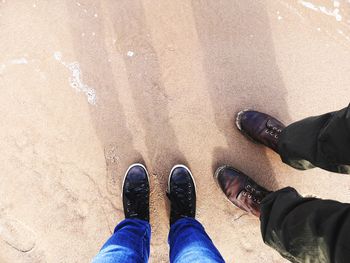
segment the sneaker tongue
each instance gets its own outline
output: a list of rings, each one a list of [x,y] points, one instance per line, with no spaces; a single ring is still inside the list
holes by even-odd
[[[173,185],[178,188],[186,188],[186,190],[189,183],[187,179],[188,178],[182,177],[178,178],[177,178]]]

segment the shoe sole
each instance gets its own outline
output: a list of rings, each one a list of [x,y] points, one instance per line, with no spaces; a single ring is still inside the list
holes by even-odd
[[[130,165],[127,170],[124,176],[122,186],[121,197],[123,197],[123,191],[126,178],[129,172],[132,168],[137,166],[142,167],[145,171],[147,176],[148,182],[149,185],[150,183],[150,179],[149,174],[146,167],[142,164],[138,163],[133,163],[135,164]]]
[[[243,135],[252,142],[256,144],[261,144],[261,143],[251,137],[242,129],[241,124],[241,118],[242,114],[243,114],[248,111],[254,111],[251,109],[246,109],[244,110],[243,110],[237,113],[235,120],[235,124],[237,128],[241,133]]]
[[[177,164],[179,165],[175,165],[171,170],[168,178],[168,183],[167,192],[170,193],[170,182],[173,171],[178,168],[183,168],[188,171],[191,177],[194,184],[195,194],[196,192],[196,188],[197,190],[196,183],[192,174],[190,170],[187,166],[181,164]]]

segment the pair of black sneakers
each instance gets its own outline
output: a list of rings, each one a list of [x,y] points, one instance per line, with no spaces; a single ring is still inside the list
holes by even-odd
[[[228,199],[236,206],[259,217],[260,215],[260,205],[262,201],[271,191],[264,188],[242,172],[232,167],[226,165],[218,168],[214,175],[215,180]],[[171,203],[170,224],[172,224],[181,218],[188,217],[194,218],[196,210],[196,193],[194,179],[189,169],[183,165],[176,165],[170,172],[168,184],[167,195]],[[127,218],[137,218],[143,220],[149,221],[149,192],[150,192],[148,172],[144,166],[140,164],[134,164],[127,170],[123,185],[123,201],[125,216]],[[267,114],[250,110],[245,110],[238,113],[236,117],[236,126],[244,135],[254,142],[262,144],[270,148],[278,153],[278,145],[279,139],[285,127],[282,123],[273,117]]]
[[[177,165],[172,168],[169,176],[167,192],[166,193],[171,203],[170,218],[170,224],[175,223],[178,219],[188,217],[195,218],[196,208],[196,186],[191,171],[184,165]],[[123,185],[123,202],[125,217],[128,218],[139,219],[149,221],[149,207],[150,185],[148,171],[144,165],[136,163],[129,167],[125,175]]]

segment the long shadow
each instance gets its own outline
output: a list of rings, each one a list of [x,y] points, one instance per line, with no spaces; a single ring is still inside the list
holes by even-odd
[[[148,155],[147,157],[152,167],[156,168],[155,172],[161,177],[165,176],[167,180],[169,170],[175,162],[181,161],[186,163],[185,159],[178,146],[177,138],[169,119],[169,113],[168,106],[170,99],[167,94],[164,87],[157,55],[152,45],[149,32],[143,11],[142,1],[134,1],[131,6],[127,0],[123,0],[114,5],[109,8],[113,22],[115,32],[119,40],[116,42],[116,46],[124,58],[129,84],[134,102],[134,105],[139,117],[140,122],[145,132],[145,141]],[[131,58],[127,55],[130,50],[136,53]],[[117,13],[118,16],[112,15]]]
[[[248,1],[231,0],[203,1],[193,0],[192,5],[198,37],[202,47],[204,59],[204,67],[207,77],[209,92],[215,116],[216,124],[221,133],[226,136],[227,148],[216,148],[213,153],[213,171],[217,166],[225,163],[230,164],[246,172],[259,182],[272,189],[277,188],[277,182],[269,161],[271,153],[267,159],[266,150],[261,146],[255,145],[245,139],[234,127],[235,114],[242,109],[251,108],[269,113],[285,121],[289,120],[288,111],[285,99],[286,91],[276,62],[274,48],[270,30],[269,21],[264,1],[246,0]],[[277,161],[279,156],[271,157]]]
[[[179,149],[178,142],[175,132],[170,122],[168,105],[170,100],[163,84],[160,67],[156,53],[152,45],[150,35],[151,33],[147,27],[142,1],[134,0],[131,5],[129,0],[121,0],[116,3],[110,5],[109,10],[112,20],[113,28],[117,37],[116,47],[123,56],[135,109],[138,115],[140,123],[144,131],[145,137],[144,139],[147,150],[147,156],[145,156],[149,168],[152,173],[152,177],[155,188],[152,193],[154,202],[159,202],[151,204],[153,213],[153,217],[156,222],[153,227],[155,232],[159,232],[154,237],[152,243],[155,245],[160,244],[164,245],[165,236],[159,236],[160,233],[165,233],[164,228],[160,224],[167,226],[167,222],[162,222],[161,218],[164,211],[158,209],[160,200],[163,200],[165,207],[169,210],[168,203],[165,193],[169,172],[173,165],[177,163],[182,163],[187,164],[186,158]],[[128,55],[129,51],[135,52],[133,56]]]
[[[91,118],[96,129],[97,134],[106,153],[107,172],[110,183],[110,188],[116,187],[116,182],[120,183],[123,172],[130,163],[141,156],[133,146],[132,134],[128,128],[123,108],[125,104],[119,99],[125,90],[129,88],[127,93],[131,93],[133,108],[137,115],[139,123],[132,123],[136,127],[140,127],[144,135],[146,150],[144,159],[151,176],[152,185],[151,196],[151,220],[155,221],[152,231],[157,232],[152,239],[152,244],[164,246],[162,253],[167,257],[165,237],[157,233],[166,233],[164,228],[168,228],[168,222],[163,222],[163,213],[169,214],[158,207],[161,201],[167,209],[168,203],[165,193],[169,171],[175,163],[186,163],[186,159],[179,149],[175,133],[170,123],[168,106],[169,100],[162,82],[160,68],[157,57],[150,40],[150,34],[146,26],[142,3],[140,0],[136,0],[131,3],[127,0],[102,2],[93,4],[97,12],[108,14],[109,24],[101,26],[102,22],[89,24],[89,32],[94,32],[95,37],[93,41],[87,41],[81,37],[83,22],[86,26],[87,21],[81,19],[81,12],[77,12],[77,8],[74,4],[67,1],[73,26],[72,33],[75,50],[88,81],[92,83],[99,83],[96,92],[98,97],[96,107],[91,106]],[[102,26],[109,27],[109,31],[114,31],[116,38],[114,42],[114,52],[122,56],[128,82],[128,87],[121,87],[117,80],[116,72],[111,71],[108,59],[108,44],[104,43],[105,36]],[[89,76],[96,79],[88,80]]]

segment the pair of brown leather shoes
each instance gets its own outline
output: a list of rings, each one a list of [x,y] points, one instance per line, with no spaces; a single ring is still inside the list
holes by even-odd
[[[218,168],[214,176],[219,186],[231,202],[238,207],[260,218],[260,203],[271,191],[268,190],[259,185],[242,172],[232,167],[226,165]],[[278,153],[278,140],[281,133],[285,127],[282,123],[273,117],[264,113],[250,110],[245,110],[238,113],[236,119],[236,126],[241,132],[243,134],[254,142],[262,144],[270,148]]]

